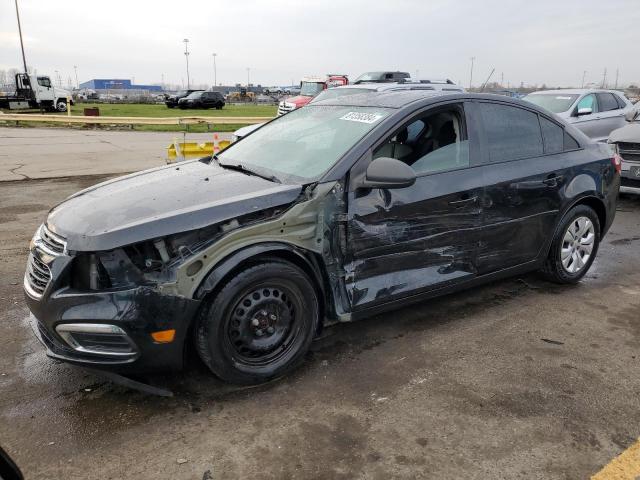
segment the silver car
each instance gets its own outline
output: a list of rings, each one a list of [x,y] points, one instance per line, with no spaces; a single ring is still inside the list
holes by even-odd
[[[523,99],[551,111],[581,130],[586,135],[599,142],[605,142],[612,131],[625,125],[625,114],[634,107],[623,93],[615,90],[587,89],[563,89],[561,90],[550,90],[534,92],[524,97]]]
[[[615,145],[616,150],[622,159],[621,183],[620,192],[640,194],[640,101],[633,109],[626,114],[625,118],[628,123],[619,129],[613,131],[609,137],[608,142]]]
[[[464,88],[453,83],[449,80],[425,80],[415,81],[409,80],[403,83],[385,83],[355,84],[326,89],[313,98],[309,103],[310,104],[329,99],[333,99],[342,96],[373,92],[382,92],[412,90],[426,91],[427,92],[439,91],[455,93],[465,92]],[[243,127],[235,131],[232,139],[232,143],[246,136],[264,125],[263,123]]]

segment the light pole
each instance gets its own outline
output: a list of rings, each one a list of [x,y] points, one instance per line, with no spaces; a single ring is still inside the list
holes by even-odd
[[[473,71],[475,58],[474,56],[470,58],[471,62],[470,73],[470,78],[469,86],[470,90],[472,87]]]
[[[189,40],[185,38],[183,41],[185,45],[185,51],[184,53],[186,61],[187,84],[187,89],[191,88],[190,87],[189,65],[188,59],[189,55],[188,46]]]
[[[62,83],[60,75],[58,70],[54,70],[54,72],[55,72],[58,85],[60,88],[62,85]]]
[[[24,51],[23,40],[22,36],[20,20],[18,6],[18,2],[19,1],[15,0],[15,4],[17,20],[19,32],[22,56],[23,60],[24,72],[26,74],[28,74],[27,68],[26,59]]]
[[[76,82],[76,88],[80,89],[79,88],[79,84],[78,80],[77,67],[78,66],[74,65],[75,76]]]
[[[217,84],[217,77],[216,60],[217,54],[215,53],[212,54],[213,60],[214,79],[214,86],[218,85]]]
[[[581,88],[584,88],[586,73],[588,72],[586,71],[587,70],[583,71],[582,81],[582,85]]]
[[[247,88],[249,88],[250,82],[250,69],[251,68],[247,67]]]

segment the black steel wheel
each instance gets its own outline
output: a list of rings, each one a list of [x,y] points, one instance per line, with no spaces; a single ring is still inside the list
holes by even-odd
[[[265,382],[282,375],[294,368],[302,361],[317,329],[319,313],[319,305],[315,288],[305,273],[296,266],[287,262],[274,260],[247,268],[232,278],[203,311],[196,332],[197,347],[202,359],[217,376],[230,383],[253,384]]]

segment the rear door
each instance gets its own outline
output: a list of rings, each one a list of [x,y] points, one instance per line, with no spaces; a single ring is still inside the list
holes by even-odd
[[[549,118],[539,115],[534,111],[516,105],[493,102],[476,102],[482,126],[482,174],[485,185],[482,201],[484,213],[483,227],[478,254],[478,274],[485,274],[533,261],[538,257],[554,228],[562,203],[562,191],[567,181],[569,165],[563,158],[565,147],[564,131],[562,126]],[[577,145],[574,140],[571,149]]]
[[[391,301],[473,278],[476,274],[476,256],[482,212],[479,200],[482,190],[482,180],[476,168],[479,149],[477,129],[469,123],[462,103],[458,102],[428,110],[407,122],[390,137],[381,141],[369,156],[357,163],[353,170],[363,171],[371,160],[381,152],[409,163],[419,176],[413,186],[400,189],[353,189],[349,192],[346,225],[347,236],[345,269],[347,289],[354,310]],[[448,123],[450,117],[455,125]]]

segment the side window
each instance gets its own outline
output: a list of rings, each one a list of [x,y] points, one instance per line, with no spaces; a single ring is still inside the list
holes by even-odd
[[[613,110],[617,110],[619,107],[617,101],[612,93],[599,93],[597,94],[599,109],[599,111],[604,112]]]
[[[411,122],[399,130],[373,152],[373,158],[386,157],[396,158],[408,164],[419,174],[424,174],[469,167],[469,149],[464,122],[464,115],[461,105],[452,107],[429,112]]]
[[[544,149],[545,153],[549,154],[561,152],[564,150],[564,129],[551,121],[541,116],[539,117],[544,143]]]
[[[47,87],[51,87],[51,83],[49,78],[47,77],[39,77],[38,76],[37,81],[40,86]]]
[[[486,137],[490,162],[494,163],[542,155],[544,151],[540,125],[537,114],[521,108],[506,105],[489,103],[480,103],[479,107]]]
[[[598,112],[598,109],[595,94],[589,94],[582,98],[578,103],[576,112],[580,110],[580,109],[589,108],[592,110],[592,114]]]

